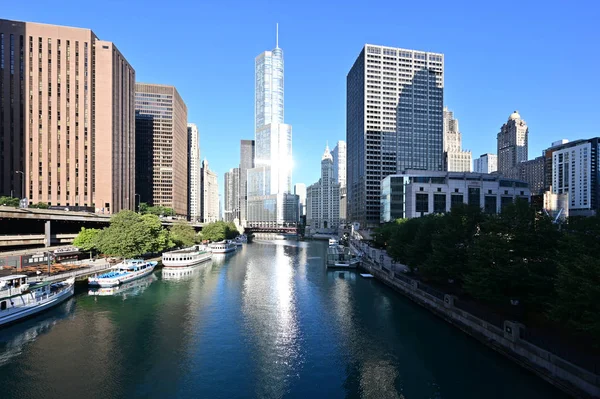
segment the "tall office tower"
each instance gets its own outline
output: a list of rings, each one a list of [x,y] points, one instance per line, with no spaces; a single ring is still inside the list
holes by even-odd
[[[442,54],[372,45],[366,44],[347,75],[347,186],[348,220],[370,226],[377,226],[380,221],[380,198],[381,182],[384,177],[409,168],[439,170],[443,169],[443,129],[442,112],[443,108],[444,58]]]
[[[543,157],[545,158],[544,173],[544,191],[552,191],[552,178],[553,180],[552,163],[553,159],[552,155],[555,148],[560,148],[561,145],[569,143],[569,140],[565,139],[552,142],[551,147],[544,150],[543,153]]]
[[[220,199],[218,187],[218,181],[217,174],[209,169],[208,162],[205,158],[201,165],[201,188],[200,192],[201,194],[200,198],[201,206],[201,223],[211,223],[220,220]]]
[[[298,196],[299,210],[299,217],[305,216],[306,214],[306,201],[307,189],[305,184],[303,183],[296,183],[294,186],[294,194]]]
[[[239,221],[240,214],[239,210],[240,202],[239,190],[240,186],[240,168],[233,168],[224,174],[224,220],[228,222],[233,222],[237,219]]]
[[[136,83],[135,90],[136,139],[138,143],[137,177],[139,181],[136,187],[140,196],[140,201],[154,205],[173,208],[177,215],[188,216],[188,146],[187,107],[174,86],[140,83]]]
[[[543,194],[545,186],[545,156],[543,155],[531,160],[521,162],[519,165],[519,179],[528,183],[532,195],[539,195]]]
[[[500,131],[497,136],[498,172],[506,177],[513,178],[519,178],[519,163],[528,159],[528,128],[526,122],[522,119],[518,111],[514,111],[509,117],[507,122],[502,126]]]
[[[346,187],[346,143],[343,141],[338,141],[335,147],[331,152],[333,159],[334,174],[333,176],[340,185],[342,187]]]
[[[57,206],[81,206],[94,207],[106,213],[118,212],[122,209],[134,209],[135,195],[134,70],[113,43],[100,40],[90,29],[85,29],[0,19],[0,195],[11,195],[26,197],[32,203],[42,202]]]
[[[192,123],[187,123],[188,139],[188,152],[189,156],[188,163],[188,183],[189,187],[188,204],[188,213],[189,219],[193,222],[198,220],[200,216],[200,167],[200,153],[199,134],[197,126]]]
[[[324,232],[338,229],[340,220],[339,213],[340,185],[335,175],[334,168],[334,160],[327,145],[321,161],[321,177],[319,181],[309,186],[306,192],[307,216],[306,225],[311,233]]]
[[[484,173],[489,174],[497,171],[497,155],[489,153],[485,153],[478,158],[474,160],[474,165],[473,172],[480,173]]]
[[[568,194],[569,216],[590,216],[598,214],[600,210],[600,183],[599,178],[600,172],[599,165],[600,137],[590,138],[556,145],[550,148],[552,160],[552,192],[556,194]]]
[[[472,172],[472,155],[470,151],[462,151],[462,140],[459,128],[458,120],[454,118],[453,112],[444,107],[443,114],[443,123],[444,161],[444,171],[461,172]]]
[[[240,187],[239,191],[240,203],[239,207],[240,209],[240,223],[244,228],[247,224],[247,198],[248,200],[247,174],[248,170],[254,168],[255,148],[255,140],[241,140],[240,151],[240,163],[239,167],[240,171]]]
[[[256,57],[255,64],[255,151],[254,168],[247,170],[247,215],[248,225],[254,227],[266,227],[296,225],[298,217],[297,197],[292,194],[292,180],[291,176],[292,162],[292,129],[290,125],[284,123],[284,69],[283,52],[278,46],[278,37],[276,47],[273,51],[266,51]]]

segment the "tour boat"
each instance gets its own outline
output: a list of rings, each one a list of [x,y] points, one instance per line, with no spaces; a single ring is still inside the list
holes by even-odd
[[[209,244],[209,247],[213,254],[223,254],[233,252],[237,249],[237,245],[230,240],[226,240],[224,241]]]
[[[327,251],[327,259],[326,264],[327,268],[357,268],[360,264],[361,260],[360,257],[353,255],[350,249],[339,245],[330,245]]]
[[[65,248],[60,248],[53,251],[54,255],[57,256],[77,255],[81,253],[80,252],[79,248],[75,247],[63,247]]]
[[[129,259],[112,267],[111,271],[103,274],[88,278],[88,283],[90,286],[103,287],[113,287],[147,275],[151,273],[157,264],[157,261],[146,261],[139,259]]]
[[[15,322],[24,318],[29,317],[58,304],[70,297],[74,294],[74,283],[75,281],[73,277],[59,282],[43,282],[30,285],[26,283],[27,275],[11,275],[0,278],[0,326]]]
[[[329,246],[335,246],[339,245],[339,244],[338,240],[334,239],[335,238],[330,238],[329,241]]]
[[[179,250],[163,253],[162,258],[162,263],[164,267],[172,268],[181,267],[189,267],[209,260],[212,258],[212,254],[206,250],[204,246],[196,245],[191,247]]]

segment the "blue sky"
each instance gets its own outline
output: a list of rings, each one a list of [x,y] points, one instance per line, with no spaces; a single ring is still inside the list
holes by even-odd
[[[254,60],[256,55],[275,46],[275,23],[279,21],[281,46],[285,57],[285,121],[293,126],[294,182],[312,183],[319,178],[320,160],[326,141],[345,140],[345,87],[346,75],[364,44],[368,43],[445,53],[445,102],[459,119],[464,148],[472,150],[475,157],[485,152],[496,152],[496,134],[513,110],[518,109],[529,126],[529,158],[535,157],[553,141],[565,138],[572,140],[600,135],[600,78],[600,3],[596,1],[438,1],[283,1],[101,0],[97,2],[26,0],[2,2],[2,18],[91,28],[101,39],[114,42],[137,71],[137,81],[175,85],[187,104],[189,121],[197,123],[201,134],[201,154],[218,174],[222,188],[222,173],[239,164],[239,139],[253,138]]]

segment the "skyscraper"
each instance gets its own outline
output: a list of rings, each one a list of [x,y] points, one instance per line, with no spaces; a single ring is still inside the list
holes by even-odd
[[[518,166],[519,170],[519,179],[528,183],[532,195],[540,195],[544,193],[545,173],[545,162],[546,158],[543,155],[531,160],[521,162]]]
[[[497,136],[498,172],[506,177],[513,178],[520,178],[519,165],[522,161],[527,161],[528,157],[528,128],[526,122],[522,119],[518,111],[514,111],[509,117],[507,122],[502,126],[500,131]]]
[[[497,171],[497,154],[485,153],[478,158],[474,160],[474,166],[473,171],[477,173],[484,173],[489,174]]]
[[[239,179],[240,173],[240,168],[233,168],[224,174],[224,220],[228,222],[233,222],[240,217],[239,211],[240,201],[239,191],[240,185],[240,181]]]
[[[459,127],[458,120],[454,118],[453,112],[449,111],[446,106],[443,111],[443,120],[444,134],[443,138],[444,142],[444,170],[455,172],[472,172],[472,155],[470,151],[462,151],[462,139]]]
[[[240,171],[239,173],[240,187],[240,191],[239,195],[240,199],[240,224],[245,227],[247,224],[247,198],[248,200],[247,174],[248,170],[254,168],[255,148],[255,140],[241,140],[240,151],[240,163],[239,167]]]
[[[347,208],[346,183],[346,176],[347,152],[346,143],[343,141],[338,141],[336,146],[331,152],[333,159],[333,177],[340,185],[340,197],[339,199],[340,203],[339,207],[340,213],[340,219],[345,221],[347,216],[346,212]]]
[[[201,220],[202,223],[211,223],[220,220],[220,197],[218,187],[218,181],[217,174],[209,169],[208,161],[205,159],[201,165],[201,211],[202,209]]]
[[[340,185],[335,176],[334,169],[334,160],[327,145],[321,161],[321,177],[319,181],[309,186],[306,192],[306,199],[307,215],[306,226],[312,233],[332,231],[336,231],[339,227],[340,217],[339,207],[340,203]]]
[[[140,195],[140,201],[149,203],[153,205],[174,208],[176,215],[188,216],[188,145],[187,108],[175,87],[167,85],[136,83],[135,98],[136,138],[139,143],[138,147],[137,174],[140,180],[137,186],[137,191]]]
[[[306,215],[306,201],[307,189],[305,184],[303,183],[296,183],[294,186],[294,194],[298,196],[299,202],[299,218],[305,215]]]
[[[276,47],[273,51],[266,51],[256,57],[255,64],[255,149],[254,168],[247,170],[247,215],[248,225],[255,227],[265,227],[295,225],[297,221],[297,198],[291,193],[292,187],[291,171],[292,167],[292,127],[284,123],[284,70],[283,51],[278,47],[278,35]]]
[[[408,169],[420,169],[443,170],[443,123],[442,119],[444,74],[444,58],[441,54],[366,44],[347,75],[347,186],[348,220],[372,226],[378,225],[380,220],[380,209],[381,181],[385,176]]]
[[[198,220],[200,217],[201,212],[200,207],[200,158],[200,153],[199,134],[197,126],[192,123],[187,123],[188,137],[188,151],[189,155],[188,166],[188,182],[189,186],[188,207],[188,213],[189,217],[192,222]]]
[[[122,209],[134,209],[135,195],[134,70],[112,42],[99,40],[93,30],[0,19],[0,195],[26,196],[31,203],[41,202],[61,206],[84,206],[93,207],[106,213],[118,212]]]

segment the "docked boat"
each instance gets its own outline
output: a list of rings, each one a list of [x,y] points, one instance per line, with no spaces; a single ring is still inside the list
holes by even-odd
[[[103,274],[88,278],[88,285],[95,287],[113,287],[130,281],[151,274],[157,264],[157,261],[146,261],[139,259],[129,259],[112,267],[111,271]]]
[[[356,268],[360,265],[361,259],[353,254],[349,248],[338,245],[330,245],[327,251],[327,268]]]
[[[330,238],[329,241],[329,246],[335,246],[339,245],[339,244],[338,240],[334,239],[335,238]]]
[[[72,296],[74,292],[74,278],[70,278],[66,280],[54,283],[50,282],[43,282],[29,285],[26,281],[27,275],[11,275],[0,278],[0,326],[15,322],[34,315],[58,304]]]
[[[75,247],[64,247],[54,250],[53,252],[55,256],[63,256],[76,255],[80,254],[80,252],[79,248]]]
[[[162,258],[162,263],[164,267],[173,268],[184,267],[188,267],[196,265],[209,260],[212,258],[212,254],[208,252],[204,246],[195,245],[191,247],[179,250],[163,253]]]
[[[209,244],[209,247],[212,253],[217,254],[223,254],[232,252],[236,251],[237,247],[237,246],[233,241],[229,240],[225,240],[223,241]]]

